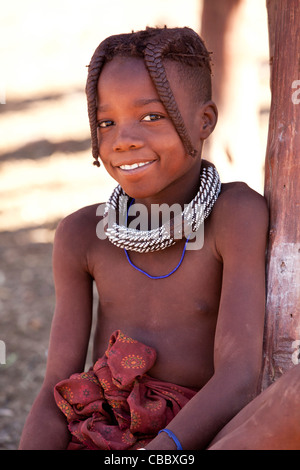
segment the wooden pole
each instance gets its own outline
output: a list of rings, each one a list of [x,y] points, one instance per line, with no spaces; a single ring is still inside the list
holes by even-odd
[[[270,214],[269,244],[267,255],[267,290],[266,321],[262,389],[267,386],[289,369],[299,362],[300,328],[300,4],[299,0],[267,0],[269,27],[271,75],[271,92],[272,96],[265,167],[265,196],[269,204]]]

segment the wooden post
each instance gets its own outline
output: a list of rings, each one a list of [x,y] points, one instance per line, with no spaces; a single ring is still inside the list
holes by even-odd
[[[299,0],[267,0],[269,27],[271,76],[271,92],[272,96],[267,149],[265,165],[265,194],[270,208],[270,220],[269,243],[267,257],[267,291],[266,322],[262,387],[266,387],[283,373],[299,362],[300,326],[300,4]]]

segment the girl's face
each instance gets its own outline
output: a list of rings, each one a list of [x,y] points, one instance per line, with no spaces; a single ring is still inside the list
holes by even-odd
[[[199,156],[194,158],[186,154],[183,144],[156,91],[142,59],[117,57],[105,65],[99,79],[97,115],[99,150],[100,157],[107,171],[121,186],[128,195],[136,199],[142,199],[154,202],[179,202],[183,204],[189,201],[198,187],[201,162],[202,141],[199,131],[199,126],[201,119],[201,113],[196,105],[192,105],[186,91],[173,80],[169,82],[193,144],[199,151]]]

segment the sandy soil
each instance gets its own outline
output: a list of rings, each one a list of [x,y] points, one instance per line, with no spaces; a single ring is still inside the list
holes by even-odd
[[[1,316],[0,339],[6,343],[6,364],[0,365],[0,449],[16,449],[25,419],[42,382],[46,363],[49,332],[55,303],[54,289],[52,275],[52,250],[54,234],[57,224],[64,216],[85,205],[106,200],[115,183],[106,176],[103,169],[99,170],[93,165],[89,150],[90,144],[88,129],[81,139],[79,135],[55,141],[51,139],[40,139],[27,143],[12,151],[3,152],[0,164],[1,187],[0,192],[1,205],[0,216],[0,306]],[[28,127],[39,101],[38,99],[27,105],[18,103],[18,107],[8,103],[1,111],[0,119],[6,117],[6,123],[11,116],[17,121],[25,114]],[[58,117],[60,105],[64,104],[64,119],[71,119],[76,112],[76,93],[74,93],[72,103],[68,106],[65,98],[54,96],[46,102],[46,110],[56,105]],[[84,96],[81,92],[80,97],[83,116],[85,112]],[[58,131],[60,127],[59,116],[56,121]]]

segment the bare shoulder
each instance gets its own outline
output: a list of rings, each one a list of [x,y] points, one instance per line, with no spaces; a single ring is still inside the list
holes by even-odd
[[[66,237],[77,241],[86,237],[90,234],[94,234],[96,225],[99,219],[96,217],[97,209],[100,205],[98,204],[88,206],[84,207],[68,215],[59,222],[56,233],[56,237]]]
[[[266,210],[267,207],[265,198],[260,194],[254,190],[249,187],[246,183],[242,182],[233,182],[229,183],[223,183],[218,201],[221,201],[222,204],[229,205],[233,205],[243,204],[250,205],[262,210]]]
[[[263,196],[252,189],[246,183],[240,182],[222,184],[221,192],[214,207],[212,220],[216,239],[220,247],[228,246],[234,243],[239,243],[239,239],[250,243],[261,240],[264,242],[266,238],[268,228],[269,214],[266,200]]]
[[[67,216],[60,221],[57,227],[54,242],[54,255],[59,252],[59,256],[63,252],[65,256],[73,253],[78,259],[85,258],[90,247],[96,240],[96,226],[99,219],[96,214],[99,204],[96,204],[84,207]]]
[[[246,183],[240,182],[234,182],[232,183],[228,183],[222,184],[222,188],[214,209],[215,214],[223,223],[225,218],[235,219],[238,217],[250,217],[255,216],[257,224],[258,223],[268,219],[268,210],[265,198],[260,194],[249,187]]]

